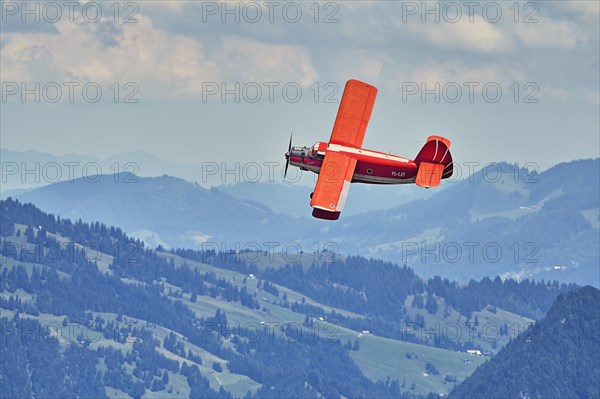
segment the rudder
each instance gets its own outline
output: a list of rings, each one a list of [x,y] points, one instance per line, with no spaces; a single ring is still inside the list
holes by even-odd
[[[417,185],[425,188],[436,187],[442,179],[450,177],[453,173],[452,158],[450,151],[451,141],[441,136],[429,136],[426,143],[421,150],[415,159],[418,169],[417,176],[415,182]]]

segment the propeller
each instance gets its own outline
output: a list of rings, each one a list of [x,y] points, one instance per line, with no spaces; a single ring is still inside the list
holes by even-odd
[[[292,137],[293,133],[291,133],[290,138],[288,149],[288,151],[286,154],[286,163],[284,173],[284,180],[286,178],[290,160],[292,145]]]

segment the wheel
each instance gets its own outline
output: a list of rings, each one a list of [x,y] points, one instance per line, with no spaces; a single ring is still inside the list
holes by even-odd
[[[310,195],[311,200],[312,198],[314,193],[313,191]]]

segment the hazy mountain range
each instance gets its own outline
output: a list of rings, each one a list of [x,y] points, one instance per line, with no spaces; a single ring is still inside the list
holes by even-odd
[[[42,188],[14,195],[22,201],[31,201],[42,209],[64,217],[117,225],[132,235],[154,246],[200,248],[216,245],[223,249],[300,250],[307,252],[328,249],[343,255],[359,254],[408,264],[424,276],[440,275],[463,281],[473,278],[498,275],[517,278],[555,279],[598,286],[600,277],[598,248],[600,219],[599,159],[560,164],[542,173],[533,173],[502,162],[455,183],[445,183],[443,190],[425,190],[409,186],[381,187],[353,184],[348,201],[348,208],[360,203],[372,203],[378,209],[368,212],[343,214],[337,224],[310,218],[309,187],[289,184],[246,183],[209,188],[170,176],[149,178],[133,176],[130,172],[102,176],[96,183],[84,178],[52,184]],[[411,198],[417,197],[426,192],[425,198],[407,202]],[[407,196],[397,195],[403,189]]]
[[[226,164],[219,162],[199,162],[195,164],[187,164],[168,161],[142,151],[123,153],[100,159],[96,157],[74,154],[55,155],[32,150],[26,151],[19,151],[0,149],[0,158],[2,162],[2,182],[0,192],[0,198],[14,197],[28,191],[62,181],[71,181],[85,176],[87,181],[94,181],[97,174],[113,175],[121,173],[143,177],[158,177],[166,175],[178,177],[206,188],[216,186],[236,199],[258,202],[269,207],[274,211],[292,216],[301,216],[317,176],[310,172],[304,172],[300,175],[290,174],[288,181],[284,182],[282,178],[284,163],[283,159],[278,162],[242,164],[238,163]],[[374,210],[390,208],[411,201],[430,197],[434,192],[411,186],[401,186],[387,187],[364,185],[353,187],[353,197],[348,201],[344,215],[351,215]]]

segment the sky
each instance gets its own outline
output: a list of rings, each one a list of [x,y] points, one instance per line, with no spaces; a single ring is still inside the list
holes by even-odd
[[[485,164],[496,160],[532,164],[543,170],[559,162],[600,156],[599,106],[599,1],[416,2],[410,1],[232,1],[24,2],[2,1],[2,34],[0,40],[0,79],[2,83],[0,147],[15,150],[34,150],[56,154],[76,153],[100,158],[140,150],[173,162],[281,162],[292,131],[295,146],[328,141],[346,80],[359,79],[376,86],[379,91],[363,147],[413,158],[431,133],[450,138],[455,162]]]

